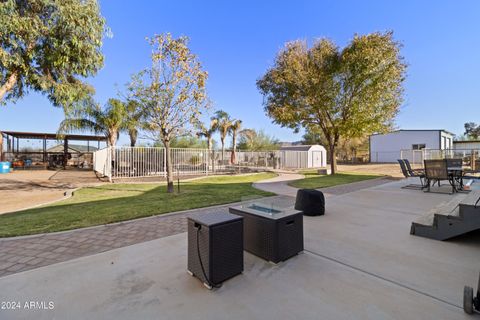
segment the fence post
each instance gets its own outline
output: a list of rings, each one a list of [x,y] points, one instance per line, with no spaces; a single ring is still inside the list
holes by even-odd
[[[472,148],[471,153],[471,168],[472,170],[476,170],[476,165],[475,152]]]

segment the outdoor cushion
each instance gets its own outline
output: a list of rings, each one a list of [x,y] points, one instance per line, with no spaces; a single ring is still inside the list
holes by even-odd
[[[295,206],[295,209],[298,210],[303,211],[304,215],[311,216],[324,215],[325,211],[325,200],[324,196],[322,192],[314,189],[301,189],[297,191]]]

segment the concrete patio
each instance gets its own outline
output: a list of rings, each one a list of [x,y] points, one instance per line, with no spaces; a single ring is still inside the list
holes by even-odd
[[[456,195],[427,194],[420,191],[400,189],[405,181],[396,181],[362,190],[328,197],[326,215],[322,217],[305,217],[305,253],[275,266],[245,252],[245,273],[224,283],[223,287],[215,291],[207,291],[200,282],[186,273],[186,234],[183,233],[7,276],[0,278],[0,301],[25,301],[54,302],[54,308],[49,310],[0,310],[1,319],[103,319],[107,318],[124,319],[226,319],[379,319],[480,319],[478,315],[472,317],[463,314],[462,305],[463,285],[476,285],[480,268],[480,234],[474,233],[446,242],[411,236],[409,232],[411,222],[442,202],[446,202]]]

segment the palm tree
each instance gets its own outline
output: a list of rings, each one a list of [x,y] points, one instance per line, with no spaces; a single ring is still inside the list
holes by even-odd
[[[198,129],[197,136],[200,137],[205,137],[207,140],[208,155],[211,159],[212,165],[212,169],[214,169],[214,162],[215,164],[214,153],[213,155],[212,150],[213,144],[212,146],[213,135],[217,130],[217,123],[218,125],[217,119],[212,118],[210,122],[210,126],[208,127],[201,123],[198,125]],[[207,164],[208,166],[211,164]]]
[[[216,120],[216,129],[219,133],[222,147],[222,163],[224,162],[225,144],[225,139],[227,136],[230,130],[232,124],[232,120],[227,112],[226,112],[222,110],[218,110],[217,112],[216,110],[214,117],[212,117],[212,120]]]
[[[130,146],[133,147],[136,145],[138,134],[138,129],[143,113],[138,102],[133,100],[129,100],[126,105],[125,110],[125,122],[123,126],[124,129],[128,134],[130,138]]]
[[[58,132],[62,134],[78,131],[94,132],[96,134],[101,134],[106,137],[108,146],[115,146],[117,140],[125,122],[125,117],[126,111],[124,103],[117,99],[108,99],[106,107],[102,109],[99,105],[90,100],[83,102],[83,107],[75,109],[71,114],[67,114],[65,119],[61,123]]]
[[[206,127],[202,124],[197,125],[199,126],[197,134],[198,137],[205,137],[207,140],[207,145],[208,151],[211,151],[212,147],[212,141],[213,135],[217,130],[217,123],[218,123],[217,119],[212,118],[209,127]]]
[[[230,127],[230,131],[232,135],[232,149],[231,162],[234,163],[236,162],[236,153],[235,155],[236,149],[236,144],[237,136],[241,127],[242,123],[242,121],[237,119],[233,121]]]

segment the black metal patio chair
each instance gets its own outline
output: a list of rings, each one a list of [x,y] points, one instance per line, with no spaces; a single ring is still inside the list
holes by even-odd
[[[424,169],[412,169],[411,165],[408,159],[403,159],[403,160],[405,163],[406,167],[408,171],[411,175],[424,175]]]
[[[455,184],[454,174],[449,173],[448,169],[447,160],[445,159],[440,159],[438,160],[424,160],[425,175],[427,192],[431,192],[431,186],[438,182],[439,186],[441,181],[448,181],[452,188],[451,195],[457,191]]]
[[[447,158],[446,160],[447,162],[447,166],[448,168],[455,167],[459,168],[463,166],[463,159],[459,158]]]
[[[405,160],[406,159],[398,159],[397,161],[399,162],[401,170],[405,178],[418,177],[420,180],[421,184],[409,184],[405,186],[401,187],[404,189],[412,189],[421,190],[425,188],[426,186],[425,176],[424,173],[418,172],[416,172],[412,170],[408,170]]]
[[[461,158],[448,158],[446,159],[447,163],[447,168],[449,169],[449,173],[451,173],[455,182],[459,189],[463,189],[463,176],[467,171],[462,169],[463,165],[463,159]],[[462,170],[450,170],[453,168],[458,168]]]

